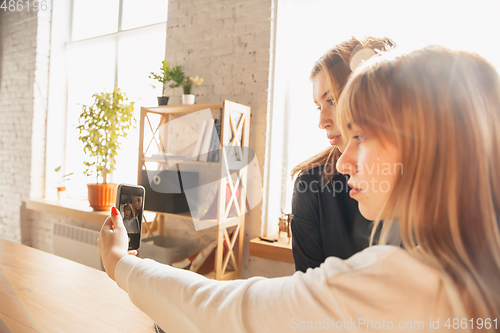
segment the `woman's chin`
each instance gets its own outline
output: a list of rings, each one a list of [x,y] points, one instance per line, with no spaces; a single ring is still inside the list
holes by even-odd
[[[364,218],[371,221],[375,219],[377,216],[379,212],[376,210],[372,208],[362,204],[363,203],[358,203],[358,207],[361,214]]]

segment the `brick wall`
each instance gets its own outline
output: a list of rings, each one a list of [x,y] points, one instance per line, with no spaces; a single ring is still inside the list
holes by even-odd
[[[23,222],[22,242],[50,252],[52,248],[52,229],[55,221],[79,226],[80,222],[46,213],[31,212],[21,208],[21,202],[31,196],[36,197],[43,195],[43,181],[45,152],[46,110],[46,80],[49,52],[48,46],[49,34],[49,13],[0,13],[1,48],[0,109],[3,121],[0,133],[0,205],[5,208],[0,211],[0,236],[18,241],[21,241],[20,218]],[[250,141],[250,147],[256,151],[262,176],[266,141],[266,130],[271,44],[271,0],[234,0],[229,3],[225,1],[189,0],[169,0],[166,59],[173,65],[182,65],[187,75],[204,77],[205,82],[194,90],[198,103],[217,102],[227,99],[251,106],[252,110]],[[243,277],[259,275],[272,277],[293,273],[293,265],[248,256],[248,240],[260,235],[262,209],[260,204],[247,214],[246,227],[246,245],[244,250]],[[172,97],[171,104],[179,104],[182,91],[178,88],[168,93]]]
[[[21,242],[21,227],[20,222],[22,201],[26,199],[31,195],[40,196],[43,192],[44,176],[46,95],[48,84],[48,66],[49,44],[50,12],[38,12],[25,10],[20,12],[14,11],[0,12],[1,51],[0,60],[0,169],[0,233],[3,237],[17,242]]]
[[[264,157],[266,141],[266,125],[272,39],[272,0],[236,0],[230,1],[184,0],[170,0],[167,25],[166,60],[174,66],[180,65],[184,67],[186,75],[193,76],[197,75],[206,79],[202,85],[193,89],[198,103],[218,102],[227,99],[251,106],[250,146],[257,154],[261,175],[264,175]],[[260,204],[247,214],[245,233],[246,238],[243,265],[243,278],[255,275],[278,276],[293,273],[293,265],[248,256],[248,240],[260,235],[262,208]],[[181,88],[177,88],[168,92],[171,97],[172,104],[180,104]],[[254,179],[248,179],[249,182],[258,181]]]

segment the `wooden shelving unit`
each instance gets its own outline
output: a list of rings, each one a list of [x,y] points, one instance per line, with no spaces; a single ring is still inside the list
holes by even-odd
[[[144,223],[145,233],[149,236],[163,234],[166,221],[173,218],[179,223],[183,223],[202,240],[207,243],[202,237],[215,232],[217,245],[215,259],[215,270],[207,276],[220,280],[236,279],[241,276],[242,253],[243,249],[246,203],[247,174],[248,150],[242,147],[249,147],[250,107],[226,100],[221,103],[164,106],[154,107],[141,107],[140,126],[138,181],[141,181],[142,170],[179,170],[179,164],[185,168],[214,169],[220,174],[217,193],[214,200],[217,200],[217,213],[215,218],[199,220],[215,226],[207,229],[196,230],[192,213],[185,213],[177,214],[157,212],[153,219]],[[214,119],[220,118],[221,123],[220,140],[221,148],[218,152],[218,158],[220,162],[204,162],[186,159],[183,155],[190,151],[198,138],[199,128],[190,123],[183,120],[182,116],[209,109]],[[176,137],[172,137],[172,127],[169,121],[178,120],[187,126],[187,130]],[[184,143],[177,161],[170,151],[171,146],[180,143]],[[168,153],[168,163],[162,158],[157,157],[162,153]],[[199,179],[203,185],[203,175],[200,174]]]

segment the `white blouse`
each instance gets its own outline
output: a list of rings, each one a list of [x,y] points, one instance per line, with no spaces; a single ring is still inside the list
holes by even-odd
[[[346,260],[330,257],[318,268],[308,269],[306,273],[297,272],[291,276],[279,278],[254,277],[246,280],[218,281],[209,279],[190,271],[178,269],[149,260],[130,256],[123,257],[116,266],[115,278],[119,286],[128,293],[131,300],[137,307],[147,314],[166,332],[295,332],[299,330],[335,330],[339,332],[392,332],[396,330],[404,332],[430,332],[449,331],[444,325],[447,319],[452,316],[449,302],[443,291],[438,273],[428,265],[398,247],[388,246],[372,246]]]

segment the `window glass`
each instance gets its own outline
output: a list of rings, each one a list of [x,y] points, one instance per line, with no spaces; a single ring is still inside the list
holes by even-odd
[[[134,184],[137,180],[138,154],[139,132],[139,124],[140,110],[141,106],[153,106],[157,105],[157,96],[161,96],[161,85],[156,81],[149,79],[150,72],[158,72],[162,61],[165,55],[166,31],[166,24],[142,29],[140,33],[133,33],[120,37],[118,43],[118,85],[122,91],[126,93],[129,100],[135,102],[135,109],[136,127],[130,131],[129,135],[123,142],[122,148],[117,157],[117,169],[113,174],[113,181],[117,183],[126,182]],[[155,84],[156,90],[150,85]]]
[[[79,142],[78,119],[83,104],[89,105],[93,103],[92,95],[96,93],[112,92],[115,84],[126,94],[130,102],[135,102],[136,127],[130,130],[127,138],[122,140],[116,161],[116,170],[108,177],[108,181],[116,183],[125,182],[134,184],[137,180],[137,168],[140,107],[157,105],[156,97],[161,95],[161,87],[158,83],[154,89],[151,85],[156,83],[148,77],[151,71],[157,72],[165,55],[167,7],[168,1],[162,0],[131,1],[122,0],[122,26],[119,32],[120,0],[73,0],[72,34],[70,43],[52,46],[53,50],[64,50],[65,61],[66,75],[60,84],[67,84],[67,94],[62,92],[60,98],[67,101],[66,120],[66,145],[64,161],[64,168],[67,173],[73,172],[68,187],[68,197],[75,199],[86,199],[87,192],[86,184],[96,182],[96,177],[88,177],[83,174],[85,167],[83,162],[88,160],[83,151],[83,143]]]
[[[86,199],[87,190],[85,184],[95,182],[95,178],[86,177],[83,173],[84,167],[83,161],[87,161],[88,159],[83,152],[83,145],[78,139],[79,134],[76,128],[78,121],[78,117],[82,110],[82,104],[90,105],[94,102],[92,97],[93,93],[112,92],[114,85],[115,57],[115,45],[113,37],[89,42],[71,44],[68,48],[68,98],[67,121],[66,170],[74,173],[71,178],[73,186],[68,188],[68,194],[76,198]]]
[[[445,0],[441,1],[425,0],[410,2],[395,0],[386,0],[382,6],[379,2],[368,0],[344,1],[318,0],[314,1],[290,0],[279,0],[278,11],[276,59],[274,93],[274,113],[282,114],[285,109],[289,110],[288,121],[273,120],[273,133],[286,133],[284,125],[290,135],[283,139],[285,143],[284,152],[275,154],[283,145],[282,141],[273,139],[272,152],[277,159],[282,159],[283,163],[275,163],[274,173],[283,168],[287,185],[277,184],[273,195],[278,198],[283,188],[287,189],[286,199],[269,206],[282,207],[285,212],[290,212],[290,206],[293,184],[288,175],[293,167],[329,146],[325,131],[318,128],[319,114],[312,98],[312,84],[309,78],[311,70],[316,60],[335,45],[352,37],[373,36],[387,36],[393,39],[400,49],[412,49],[434,44],[440,44],[451,48],[472,51],[484,57],[500,69],[500,46],[496,43],[491,43],[491,32],[500,30],[500,23],[496,14],[500,11],[500,2],[489,0],[466,3],[462,6],[456,6],[455,1]],[[280,175],[275,175],[270,179],[278,179]],[[453,9],[452,16],[449,9]]]
[[[98,36],[116,32],[118,28],[119,0],[74,0],[73,11],[72,40],[79,40]]]

